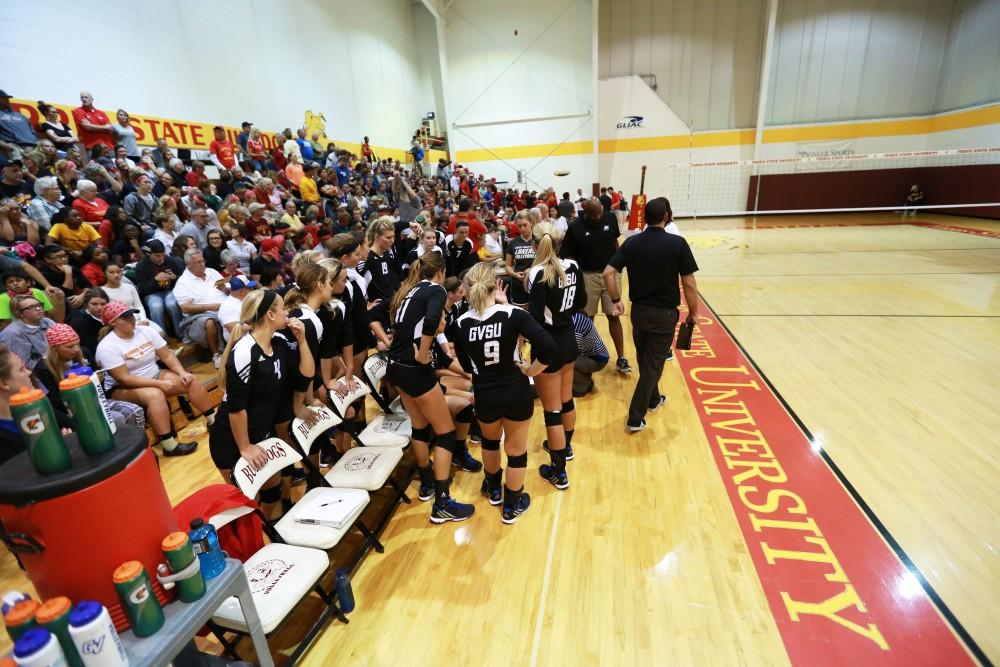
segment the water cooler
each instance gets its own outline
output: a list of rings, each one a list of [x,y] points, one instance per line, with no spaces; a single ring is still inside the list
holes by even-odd
[[[42,599],[63,595],[75,600],[98,600],[108,608],[119,633],[130,627],[112,582],[112,573],[123,561],[140,560],[152,578],[154,591],[162,605],[173,599],[176,593],[164,591],[155,578],[156,565],[164,559],[159,547],[164,535],[179,530],[152,451],[147,445],[145,433],[133,425],[118,428],[115,449],[96,457],[86,456],[73,435],[64,437],[72,455],[72,467],[62,473],[39,475],[23,452],[0,467],[0,538],[19,560]]]

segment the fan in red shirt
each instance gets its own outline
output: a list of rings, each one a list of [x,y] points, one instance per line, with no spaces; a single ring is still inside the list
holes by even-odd
[[[81,107],[73,109],[72,114],[77,127],[79,136],[86,149],[90,150],[94,145],[103,144],[112,150],[115,148],[114,137],[110,121],[106,113],[93,107],[93,96],[88,92],[84,91],[80,93]]]
[[[471,212],[473,203],[471,199],[467,197],[462,197],[459,201],[459,212],[450,217],[447,232],[452,235],[455,234],[457,222],[461,219],[469,223],[469,237],[473,244],[473,248],[474,252],[478,251],[480,247],[482,238],[487,232],[486,228],[475,213]]]
[[[202,179],[207,179],[205,172],[205,164],[198,160],[193,160],[191,170],[186,174],[185,178],[188,186],[192,188],[196,188]]]
[[[287,159],[284,154],[283,149],[283,145],[286,138],[282,135],[274,135],[275,148],[272,151],[272,161],[274,162],[275,168],[279,173],[282,173],[287,165]]]
[[[231,170],[236,165],[234,144],[226,139],[225,131],[222,126],[215,126],[213,129],[215,139],[210,143],[210,152],[213,157],[213,162],[221,169]]]

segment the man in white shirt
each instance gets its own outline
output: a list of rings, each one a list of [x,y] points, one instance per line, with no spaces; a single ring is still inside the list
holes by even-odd
[[[290,129],[286,128],[283,132],[285,139],[285,141],[282,147],[285,157],[290,159],[292,155],[295,155],[301,163],[302,159],[301,149],[299,145],[295,140]]]
[[[218,310],[218,319],[223,328],[223,336],[227,345],[233,331],[240,325],[240,317],[243,301],[249,292],[257,287],[257,283],[242,274],[229,278],[230,295],[224,299]]]
[[[193,248],[186,251],[184,257],[187,268],[178,279],[172,291],[180,309],[184,316],[177,328],[184,343],[194,342],[201,347],[209,349],[212,354],[215,367],[219,368],[221,360],[220,350],[222,338],[222,328],[219,323],[218,311],[227,294],[219,289],[224,283],[223,277],[216,270],[207,268],[201,249]]]

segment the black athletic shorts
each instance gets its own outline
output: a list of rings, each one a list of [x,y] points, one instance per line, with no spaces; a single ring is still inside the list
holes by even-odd
[[[411,397],[416,398],[432,390],[438,383],[438,379],[434,369],[430,366],[416,366],[404,365],[390,360],[387,371],[387,380],[399,390]]]
[[[534,407],[533,395],[526,377],[524,381],[498,387],[484,388],[474,387],[476,418],[481,423],[492,423],[502,418],[514,421],[525,421],[531,419]]]
[[[276,399],[278,402],[275,411],[275,423],[279,424],[291,421],[294,416],[293,399],[293,395],[291,391],[283,391],[280,396]]]
[[[507,294],[508,301],[512,304],[520,306],[526,306],[529,301],[529,294],[525,290],[521,281],[515,278],[511,280],[511,281]]]
[[[232,470],[237,464],[241,457],[238,447],[233,436],[228,416],[215,420],[210,430],[209,439],[209,447],[212,460],[216,467],[223,470]],[[257,439],[258,443],[274,435],[269,433]]]
[[[553,374],[561,372],[564,366],[574,364],[578,356],[578,349],[575,335],[572,330],[567,330],[563,332],[554,332],[549,330],[548,332],[552,335],[556,343],[557,355],[548,366],[543,373],[548,374]],[[532,347],[532,360],[535,359],[534,351]]]

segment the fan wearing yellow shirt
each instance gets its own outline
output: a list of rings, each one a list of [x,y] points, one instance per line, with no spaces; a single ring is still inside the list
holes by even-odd
[[[76,256],[80,256],[85,248],[94,243],[100,241],[100,235],[93,225],[84,223],[78,211],[71,207],[66,207],[56,212],[51,218],[52,226],[49,231],[45,243],[59,245]]]
[[[317,170],[317,164],[310,162],[305,165],[303,169],[303,176],[299,182],[299,189],[302,200],[308,204],[320,204],[320,198],[315,177]]]

